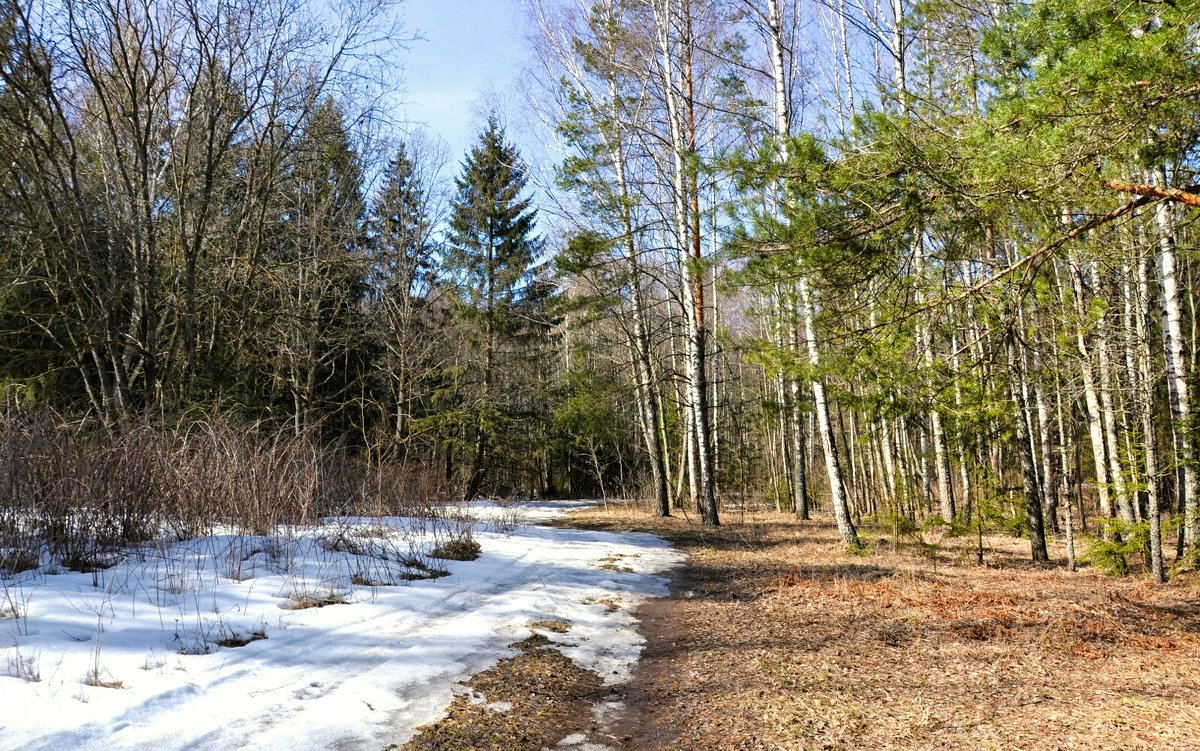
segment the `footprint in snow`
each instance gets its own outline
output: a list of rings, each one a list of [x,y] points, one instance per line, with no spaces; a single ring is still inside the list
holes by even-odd
[[[318,681],[314,681],[307,686],[295,692],[295,697],[302,700],[315,699],[324,696],[327,692],[322,683]]]

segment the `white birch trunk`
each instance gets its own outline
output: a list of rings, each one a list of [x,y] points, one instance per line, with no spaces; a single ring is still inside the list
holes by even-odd
[[[1140,303],[1136,299],[1137,294],[1135,272],[1132,265],[1126,261],[1122,268],[1122,282],[1123,314],[1122,327],[1124,334],[1124,353],[1126,381],[1136,403],[1140,382],[1138,352],[1140,345],[1138,341],[1138,324],[1135,320],[1140,313],[1134,312],[1140,310]],[[1131,484],[1136,486],[1139,460],[1135,431],[1126,423],[1126,429],[1122,431],[1126,463],[1129,468]],[[1131,519],[1136,522],[1142,520],[1141,498],[1138,490],[1130,489],[1130,505]],[[1131,245],[1128,251],[1131,256],[1135,256],[1138,251]],[[1135,421],[1139,418],[1135,415],[1131,419]],[[1137,412],[1136,406],[1132,411]]]
[[[1138,341],[1139,410],[1144,438],[1144,445],[1147,497],[1147,514],[1149,518],[1152,578],[1157,582],[1165,582],[1161,529],[1160,502],[1158,488],[1158,451],[1153,416],[1153,402],[1152,357],[1149,339],[1148,317],[1152,314],[1147,264],[1144,258],[1137,258],[1137,298],[1136,333]]]
[[[836,444],[823,382],[819,376],[814,375],[811,385],[813,392],[819,432],[825,456],[826,469],[829,478],[831,501],[839,533],[846,543],[855,548],[861,547],[851,516],[836,448]],[[799,281],[799,302],[809,358],[814,373],[819,372],[820,356],[815,337],[814,309],[807,280],[801,277]]]
[[[621,136],[621,118],[618,110],[615,79],[609,92],[612,106],[611,119],[615,134],[609,151],[616,175],[619,195],[622,205],[622,228],[624,232],[624,257],[629,272],[633,313],[634,364],[637,395],[644,422],[643,430],[647,453],[650,460],[656,510],[660,516],[670,516],[669,490],[667,486],[668,478],[663,437],[658,429],[662,409],[654,380],[649,335],[649,328],[642,284],[642,275],[635,240],[633,224],[628,208],[630,195],[626,176],[624,151]]]
[[[681,278],[680,290],[686,322],[686,378],[693,435],[688,447],[691,451],[692,499],[706,524],[715,525],[719,523],[711,464],[712,456],[705,373],[704,318],[701,291],[703,282],[700,270],[690,251],[693,239],[688,213],[689,184],[687,158],[689,147],[684,131],[683,115],[676,87],[678,83],[670,31],[676,12],[673,0],[665,0],[654,4],[657,26],[657,38],[662,65],[663,91],[666,102],[674,167],[672,180],[677,249]],[[688,24],[688,0],[680,0],[681,22]],[[686,40],[683,45],[685,57],[681,67],[687,66],[690,53]],[[690,99],[685,104],[692,106]]]
[[[964,438],[961,430],[955,445],[960,476],[961,498],[961,508],[957,511],[968,521],[971,516],[971,483]],[[960,378],[961,370],[961,360],[958,350],[957,336],[951,336],[951,364],[954,375],[954,397],[956,409],[961,416],[964,410],[964,402]]]
[[[814,375],[811,382],[819,432],[821,437],[835,518],[841,535],[847,544],[856,547],[861,546],[851,518],[844,482],[835,449],[836,445],[824,385],[819,376]],[[775,99],[773,108],[780,161],[786,163],[788,156],[788,139],[790,135],[790,99],[787,89],[787,70],[782,17],[778,0],[767,0],[770,31],[769,43],[771,58]],[[821,361],[814,333],[813,306],[807,278],[801,273],[798,283],[798,302],[810,363],[815,373]]]
[[[1093,358],[1085,337],[1084,329],[1087,313],[1083,298],[1083,288],[1080,269],[1073,269],[1071,275],[1075,311],[1078,319],[1076,329],[1076,346],[1081,358],[1081,372],[1087,415],[1090,441],[1093,453],[1094,468],[1101,513],[1106,518],[1111,518],[1114,512],[1111,497],[1105,439],[1101,415],[1102,409],[1098,394],[1093,367]]]
[[[1060,437],[1059,449],[1060,467],[1060,495],[1066,501],[1063,507],[1068,569],[1073,573],[1076,569],[1075,531],[1074,526],[1073,505],[1068,482],[1068,436],[1064,429],[1064,419],[1062,397],[1062,388],[1055,388],[1055,402],[1058,432]]]
[[[1050,532],[1056,534],[1058,530],[1057,516],[1059,504],[1058,484],[1056,481],[1053,432],[1045,392],[1040,382],[1034,382],[1034,396],[1040,442],[1042,471],[1040,477],[1046,521]],[[1045,373],[1041,351],[1035,350],[1034,357],[1034,368],[1039,373]]]
[[[1184,512],[1184,541],[1187,549],[1192,549],[1200,539],[1200,492],[1194,458],[1194,443],[1190,425],[1190,402],[1184,356],[1183,321],[1174,225],[1170,203],[1162,200],[1155,208],[1155,221],[1158,234],[1158,261],[1162,306],[1164,313],[1164,337],[1170,405],[1174,426],[1176,462],[1179,467],[1178,486]],[[1157,176],[1159,184],[1166,185],[1166,171],[1161,168]]]
[[[1028,379],[1024,362],[1024,356],[1015,352],[1016,346],[1010,342],[1008,346],[1009,363],[1013,379],[1011,389],[1013,401],[1016,407],[1018,450],[1022,468],[1026,517],[1030,531],[1031,551],[1032,560],[1036,562],[1049,560],[1045,541],[1042,512],[1028,402]]]

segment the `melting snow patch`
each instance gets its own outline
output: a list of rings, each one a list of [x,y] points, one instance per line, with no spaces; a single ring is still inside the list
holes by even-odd
[[[602,745],[588,742],[587,736],[581,733],[575,733],[562,739],[556,747],[556,751],[613,751],[609,747]]]
[[[618,716],[621,711],[625,709],[625,702],[617,700],[612,700],[593,705],[592,710],[597,725],[604,726],[608,725],[612,719]]]
[[[283,529],[267,537],[226,533],[133,551],[112,569],[87,574],[27,572],[18,579],[0,580],[0,600],[20,600],[20,616],[0,621],[0,750],[155,749],[375,749],[411,737],[416,727],[436,721],[450,704],[456,684],[511,654],[509,645],[536,620],[551,618],[571,623],[566,655],[611,683],[626,679],[643,646],[632,613],[640,601],[668,593],[662,574],[683,557],[653,536],[527,526],[515,521],[522,509],[471,504],[456,523],[469,527],[483,554],[476,561],[432,561],[426,553],[446,538],[448,521],[427,519],[331,520],[321,527]],[[542,520],[573,507],[539,502],[524,515]],[[25,665],[24,676],[5,674],[4,665]],[[292,610],[286,605],[303,601],[329,606]],[[624,571],[604,570],[604,562],[616,559]],[[596,751],[604,747],[576,744],[571,748]]]

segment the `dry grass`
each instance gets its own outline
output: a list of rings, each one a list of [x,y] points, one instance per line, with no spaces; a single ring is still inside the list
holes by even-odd
[[[27,683],[36,683],[41,681],[41,675],[37,656],[30,657],[22,653],[19,648],[14,648],[6,659],[5,669],[0,675],[17,678]]]
[[[217,646],[224,648],[237,648],[242,647],[254,642],[264,640],[268,638],[264,630],[256,630],[247,635],[235,633],[230,633],[216,641]]]
[[[1025,563],[1027,544],[1003,538],[987,539],[986,566],[973,565],[969,541],[948,539],[932,549],[874,547],[866,556],[850,556],[827,521],[800,523],[783,514],[756,514],[730,519],[719,530],[707,530],[680,519],[657,520],[639,511],[617,508],[582,512],[567,523],[594,528],[648,531],[668,537],[691,555],[678,579],[675,598],[642,610],[648,652],[629,695],[638,697],[636,734],[616,741],[621,748],[728,749],[1200,749],[1200,662],[1200,577],[1181,577],[1165,586]]]
[[[347,604],[348,600],[345,594],[334,592],[294,592],[288,596],[283,607],[288,610],[301,610],[325,607],[335,605]]]
[[[431,558],[444,560],[465,561],[472,561],[478,559],[481,553],[481,545],[469,535],[464,535],[446,541],[436,546],[429,554]]]
[[[568,622],[560,619],[546,619],[536,621],[530,624],[530,628],[534,630],[547,631],[554,633],[563,634],[569,631],[572,625]]]
[[[88,672],[83,681],[84,685],[101,688],[112,689],[121,689],[125,688],[125,684],[119,680],[104,678],[98,669],[93,669]]]

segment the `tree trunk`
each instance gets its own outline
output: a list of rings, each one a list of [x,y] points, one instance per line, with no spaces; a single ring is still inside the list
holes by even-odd
[[[1059,476],[1060,494],[1065,503],[1063,507],[1064,513],[1064,524],[1068,569],[1073,572],[1076,570],[1076,556],[1074,528],[1073,505],[1068,480],[1068,458],[1071,454],[1068,444],[1070,439],[1064,428],[1064,419],[1062,397],[1062,388],[1055,388],[1055,408],[1058,432],[1060,439],[1059,447],[1060,469]]]
[[[1096,345],[1099,364],[1100,402],[1105,444],[1109,465],[1108,470],[1120,518],[1129,524],[1133,521],[1132,506],[1120,460],[1117,415],[1113,394],[1115,376],[1111,364],[1108,336],[1107,315],[1103,313],[1097,324]],[[1093,288],[1099,292],[1101,282],[1098,264],[1094,262],[1090,266]]]
[[[1143,258],[1137,258],[1137,299],[1136,331],[1138,342],[1139,409],[1141,418],[1144,443],[1147,499],[1147,512],[1150,528],[1150,544],[1152,576],[1156,582],[1165,582],[1161,530],[1160,503],[1158,489],[1158,450],[1153,415],[1153,403],[1154,389],[1152,377],[1153,363],[1149,338],[1151,307],[1147,261]]]
[[[646,308],[642,286],[642,271],[639,263],[632,218],[628,207],[630,202],[620,130],[620,112],[613,111],[612,118],[617,128],[611,156],[616,173],[622,209],[621,216],[624,234],[624,249],[626,265],[630,276],[631,296],[633,308],[633,353],[637,395],[644,422],[643,435],[650,463],[656,511],[662,517],[670,516],[670,499],[664,442],[658,428],[662,409],[657,388],[654,382]],[[615,81],[610,91],[614,108],[617,101]]]
[[[1043,493],[1047,525],[1051,534],[1057,534],[1059,530],[1057,518],[1059,503],[1058,485],[1056,478],[1054,455],[1054,436],[1044,390],[1040,382],[1035,382],[1033,387],[1041,455],[1041,485]],[[1046,372],[1040,350],[1034,350],[1034,368],[1039,375]]]
[[[1158,259],[1162,308],[1164,312],[1164,341],[1166,357],[1168,391],[1173,424],[1177,470],[1177,487],[1184,513],[1183,537],[1186,547],[1190,549],[1200,540],[1200,491],[1194,459],[1193,437],[1190,425],[1190,403],[1183,344],[1183,319],[1174,226],[1171,204],[1161,200],[1156,206],[1154,215],[1158,236]],[[1157,177],[1161,185],[1166,185],[1165,169],[1160,168]]]
[[[815,404],[818,426],[824,452],[826,468],[829,480],[831,501],[836,522],[842,539],[853,548],[860,548],[861,544],[851,516],[836,448],[836,443],[824,386],[819,374],[820,359],[815,337],[813,304],[806,280],[802,276],[799,281],[799,300],[810,364],[814,373],[811,383]]]
[[[676,76],[676,62],[673,58],[670,31],[677,26],[673,0],[663,0],[660,6],[656,1],[657,29],[674,164],[673,187],[676,238],[682,298],[686,322],[686,376],[694,443],[693,500],[705,524],[716,526],[719,522],[712,468],[712,458],[706,374],[707,365],[703,275],[700,265],[700,238],[695,230],[699,216],[689,217],[689,205],[694,215],[699,202],[695,187],[695,166],[689,163],[695,159],[695,103],[692,88],[692,56],[695,41],[691,39],[691,21],[690,0],[682,0],[678,22],[682,29],[680,71],[681,81]],[[676,87],[682,84],[684,91],[682,104]]]
[[[1085,328],[1087,317],[1087,309],[1084,303],[1081,271],[1077,268],[1071,271],[1075,312],[1078,319],[1076,326],[1076,344],[1081,360],[1081,371],[1090,440],[1093,456],[1095,476],[1101,514],[1107,519],[1115,515],[1111,499],[1105,438],[1102,421],[1102,409],[1095,381],[1092,356],[1085,337]]]
[[[1009,363],[1012,376],[1012,398],[1016,408],[1017,441],[1022,470],[1026,516],[1030,532],[1032,560],[1036,562],[1049,561],[1044,533],[1041,500],[1031,435],[1028,405],[1026,398],[1027,388],[1026,384],[1027,380],[1021,358],[1015,351],[1015,344],[1008,342]]]
[[[796,501],[795,512],[801,520],[808,520],[810,516],[810,507],[807,470],[807,444],[804,421],[797,407],[799,384],[794,378],[791,385],[793,395],[791,404],[792,414],[792,437],[794,442],[793,453],[794,469],[793,473],[796,481]]]
[[[969,521],[971,517],[972,507],[972,486],[968,464],[965,438],[960,424],[955,447],[960,476],[961,500],[961,506],[957,511],[963,519]],[[956,411],[961,416],[965,408],[961,385],[961,365],[957,338],[952,336],[950,345],[952,353],[951,363],[954,380],[954,398]]]

